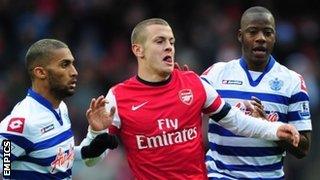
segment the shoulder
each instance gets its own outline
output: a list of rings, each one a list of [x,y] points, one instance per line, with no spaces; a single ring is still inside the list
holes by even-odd
[[[179,69],[174,69],[173,73],[171,74],[174,76],[187,76],[185,77],[190,76],[199,76],[199,75],[195,73],[196,72],[190,70],[186,71],[178,70]]]
[[[239,66],[239,59],[235,59],[227,62],[219,62],[215,63],[205,70],[202,74],[203,75],[209,75],[218,74],[222,72],[223,71],[233,69]]]
[[[295,86],[299,84],[304,83],[303,76],[294,71],[281,64],[277,62],[275,64],[275,68],[273,68],[273,72],[271,73],[275,73],[279,75],[277,76],[284,78],[286,81],[291,83],[291,85]]]
[[[28,97],[27,97],[21,101],[15,105],[15,106],[11,112],[0,124],[0,133],[4,133],[20,135],[24,135],[26,131],[27,124],[31,122],[29,121],[30,117],[30,112],[32,109],[32,103]]]
[[[134,76],[130,78],[126,80],[125,80],[122,82],[116,84],[111,87],[110,90],[114,92],[115,90],[128,87],[133,86],[137,86],[138,84],[138,80],[137,82],[136,76]]]
[[[184,82],[193,82],[200,81],[200,78],[198,74],[193,71],[183,71],[175,69],[172,74],[173,78],[172,76],[172,81],[175,82],[183,81]]]
[[[235,59],[228,62],[220,62],[216,63],[211,66],[205,71],[202,73],[201,77],[206,79],[211,82],[218,82],[218,78],[219,80],[222,76],[230,74],[234,74],[236,72],[240,71],[241,67],[239,61],[239,59]]]

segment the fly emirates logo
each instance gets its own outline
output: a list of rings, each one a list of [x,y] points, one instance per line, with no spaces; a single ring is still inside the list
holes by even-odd
[[[163,133],[155,136],[150,136],[150,137],[143,135],[136,135],[136,138],[138,149],[156,148],[158,147],[169,146],[175,144],[182,143],[193,140],[194,139],[198,136],[197,131],[197,127],[186,128],[181,130],[178,130],[179,126],[179,122],[178,119],[175,119],[166,118],[162,119],[158,119],[157,122],[159,130]],[[166,131],[170,131],[171,132],[166,132]]]

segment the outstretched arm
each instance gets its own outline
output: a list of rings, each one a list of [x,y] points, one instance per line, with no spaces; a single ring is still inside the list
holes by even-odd
[[[92,166],[94,165],[107,154],[107,150],[116,148],[118,145],[118,141],[115,135],[109,135],[106,130],[112,123],[113,118],[115,111],[115,107],[111,108],[110,112],[107,112],[105,107],[106,103],[108,103],[104,96],[99,96],[97,99],[93,98],[87,111],[86,114],[89,125],[87,137],[83,140],[80,146],[78,147],[80,154],[78,158],[84,159],[87,166]]]
[[[285,124],[280,122],[270,122],[260,119],[262,118],[257,118],[246,115],[241,111],[235,107],[231,107],[228,103],[225,103],[220,111],[210,116],[213,119],[220,124],[220,125],[236,134],[244,136],[251,137],[260,138],[268,140],[284,140],[290,142],[293,146],[297,147],[299,143],[300,139],[299,133],[294,126],[289,124]]]
[[[286,140],[290,142],[295,146],[297,146],[299,142],[299,134],[295,127],[289,124],[285,124],[280,122],[270,122],[244,114],[245,113],[234,107],[232,107],[221,98],[215,89],[211,86],[209,81],[204,78],[201,78],[202,83],[206,92],[207,98],[205,102],[203,112],[209,115],[212,119],[220,124],[220,125],[238,135],[250,137],[261,138],[267,140]]]

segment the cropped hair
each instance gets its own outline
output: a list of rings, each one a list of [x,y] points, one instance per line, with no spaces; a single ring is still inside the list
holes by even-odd
[[[132,32],[131,37],[131,44],[140,43],[144,43],[146,39],[145,33],[144,32],[146,27],[150,25],[161,25],[170,26],[164,19],[158,18],[150,18],[152,19],[147,19],[143,21],[142,21],[136,25]]]
[[[35,67],[40,66],[45,66],[48,64],[52,54],[52,51],[58,49],[64,48],[68,48],[68,47],[64,42],[54,39],[42,39],[38,41],[31,45],[26,54],[25,58],[25,62],[26,68],[31,79],[32,81],[34,78],[34,76],[32,72]]]

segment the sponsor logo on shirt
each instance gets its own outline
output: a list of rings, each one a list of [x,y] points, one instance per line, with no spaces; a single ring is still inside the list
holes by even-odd
[[[50,173],[54,173],[58,171],[56,170],[64,171],[72,167],[73,162],[75,154],[74,150],[74,146],[72,145],[71,144],[68,153],[63,152],[63,150],[60,146],[59,148],[58,146],[57,153],[55,160],[51,163],[51,168]]]
[[[41,134],[43,134],[50,131],[54,129],[54,124],[51,124],[41,129]]]
[[[248,109],[244,103],[245,102],[239,102],[234,106],[236,107],[247,115],[251,115],[252,114],[252,110]]]
[[[136,135],[137,148],[140,150],[145,149],[157,148],[186,142],[190,141],[198,137],[197,127],[194,127],[179,129],[179,122],[177,118],[173,119],[169,118],[164,118],[162,119],[158,119],[157,121],[159,130],[163,132],[159,134],[154,136],[138,135]],[[170,132],[167,131],[172,131]]]
[[[149,102],[147,101],[145,102],[141,103],[143,104],[136,105],[132,105],[131,109],[132,111],[136,111],[137,110]]]
[[[269,85],[271,89],[275,91],[279,91],[282,87],[284,83],[283,81],[278,79],[279,78],[275,78],[275,79],[269,81]]]
[[[193,94],[191,89],[184,89],[179,92],[179,97],[182,102],[187,105],[190,105],[193,101]]]
[[[24,128],[24,126],[25,118],[18,118],[14,117],[16,118],[11,118],[11,119],[8,124],[7,131],[15,132],[20,133],[22,133]]]
[[[235,85],[241,85],[244,83],[242,81],[238,80],[222,80],[222,84]]]

